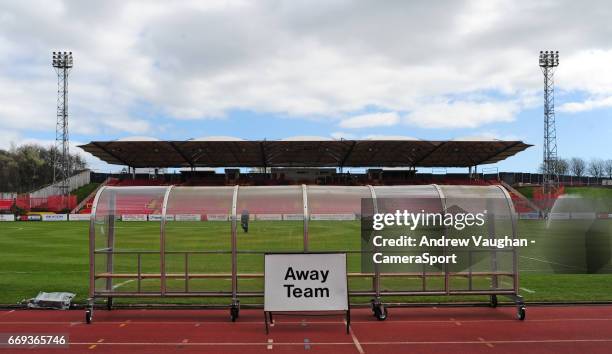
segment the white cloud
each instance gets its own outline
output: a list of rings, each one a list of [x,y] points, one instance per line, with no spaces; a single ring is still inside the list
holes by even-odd
[[[388,112],[384,113],[373,113],[360,115],[344,119],[339,123],[340,127],[349,129],[364,128],[386,126],[392,126],[399,123],[400,119],[399,115],[395,112]]]
[[[609,65],[612,60],[612,48],[607,48],[595,50],[591,49],[578,50],[565,56],[561,53],[560,63],[558,68],[556,69],[555,82],[561,88],[565,90],[575,90],[587,92],[594,96],[607,95],[612,95],[612,67]]]
[[[0,127],[28,135],[31,130],[53,131],[55,122],[55,76],[49,64],[50,53],[57,49],[74,51],[75,64],[70,83],[71,132],[87,135],[153,134],[157,125],[147,116],[139,115],[141,107],[177,126],[180,119],[218,119],[235,110],[321,120],[322,125],[373,107],[383,112],[408,112],[407,123],[434,128],[471,128],[494,122],[510,122],[520,109],[540,102],[541,78],[536,58],[543,42],[562,53],[556,79],[559,91],[584,91],[587,97],[612,97],[612,54],[610,17],[612,9],[608,2],[592,1],[588,7],[576,1],[535,2],[527,1],[455,1],[417,2],[275,1],[247,2],[188,1],[172,3],[129,1],[88,2],[51,0],[2,2],[0,10]],[[339,126],[348,129],[389,125],[388,121],[377,118],[352,117],[340,122]],[[598,106],[585,101],[579,110]]]
[[[491,131],[486,131],[476,132],[475,134],[462,136],[457,137],[452,140],[463,141],[495,140],[514,141],[523,141],[527,138],[512,134],[502,134],[494,130]]]
[[[405,116],[405,122],[411,124],[424,128],[475,128],[482,125],[497,122],[510,122],[515,119],[515,115],[520,108],[518,104],[513,102],[478,102],[457,101],[450,102],[426,104],[422,105]]]
[[[612,107],[612,96],[608,97],[593,99],[588,99],[582,102],[569,102],[563,104],[557,109],[562,112],[575,113],[593,110],[595,109],[606,108]]]

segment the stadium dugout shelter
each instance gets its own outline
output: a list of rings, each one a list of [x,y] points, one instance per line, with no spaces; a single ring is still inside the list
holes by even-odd
[[[515,213],[509,193],[500,185],[472,186],[441,185],[345,186],[303,184],[264,186],[104,186],[99,189],[93,203],[89,237],[90,275],[90,297],[85,321],[91,322],[96,299],[106,299],[109,310],[115,297],[180,297],[231,298],[230,315],[233,321],[238,317],[241,298],[262,298],[263,254],[271,252],[342,252],[348,255],[349,296],[372,296],[372,312],[380,320],[387,318],[387,311],[381,300],[382,296],[441,295],[487,295],[493,307],[497,304],[497,295],[509,296],[516,302],[518,319],[525,319],[525,306],[519,294],[517,255],[515,248],[477,250],[468,255],[470,261],[455,268],[425,267],[397,273],[382,273],[376,267],[371,271],[363,271],[360,226],[364,199],[373,213],[386,212],[385,208],[397,208],[396,204],[385,205],[385,198],[398,198],[410,209],[413,200],[425,198],[428,210],[441,213],[460,211],[489,210],[486,223],[474,232],[491,237],[498,234],[517,238]],[[201,141],[122,141],[92,142],[80,147],[108,163],[126,165],[132,168],[155,167],[420,167],[468,167],[498,162],[531,146],[519,141],[325,140],[275,141],[243,141],[226,139]],[[128,222],[149,222],[133,228]],[[239,223],[248,222],[248,228],[241,232]]]

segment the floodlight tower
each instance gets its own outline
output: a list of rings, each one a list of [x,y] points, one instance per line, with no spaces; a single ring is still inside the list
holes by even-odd
[[[54,67],[57,74],[58,85],[57,96],[57,107],[56,136],[53,154],[53,161],[54,165],[53,174],[53,183],[60,182],[59,190],[61,195],[68,195],[68,179],[71,174],[69,147],[68,114],[68,79],[69,73],[73,65],[73,59],[72,52],[53,52],[52,66]]]
[[[543,158],[543,187],[544,195],[550,195],[557,186],[559,180],[557,170],[557,150],[554,103],[554,70],[559,64],[559,51],[540,51],[539,58],[539,64],[544,76],[544,135]]]

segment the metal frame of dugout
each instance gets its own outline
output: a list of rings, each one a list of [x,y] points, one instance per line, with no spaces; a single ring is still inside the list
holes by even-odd
[[[386,198],[401,198],[408,201],[415,198],[432,198],[439,202],[440,211],[444,212],[467,200],[493,200],[493,205],[463,205],[464,210],[489,208],[496,210],[488,215],[486,227],[489,238],[500,232],[505,232],[515,239],[517,218],[508,192],[500,186],[411,185],[395,186],[242,186],[208,187],[158,186],[119,187],[104,186],[97,193],[93,203],[89,234],[89,255],[90,259],[89,296],[85,317],[87,323],[92,322],[95,300],[105,298],[108,311],[115,297],[193,297],[230,297],[230,317],[233,322],[239,317],[240,298],[263,297],[263,290],[251,287],[240,288],[241,282],[263,281],[263,272],[253,272],[253,260],[263,262],[263,255],[268,252],[346,252],[348,257],[362,257],[361,249],[325,249],[325,228],[310,228],[328,220],[359,219],[362,198],[373,200],[373,211],[378,212]],[[383,296],[442,295],[489,295],[491,308],[497,306],[497,295],[508,296],[517,305],[517,319],[525,319],[525,305],[519,293],[518,252],[514,247],[505,249],[492,249],[468,251],[469,263],[467,269],[427,269],[425,265],[420,271],[401,273],[381,273],[377,266],[371,273],[349,271],[349,280],[361,281],[362,288],[349,289],[349,296],[370,296],[373,315],[379,320],[387,319],[387,310],[382,301]],[[243,236],[238,237],[240,216],[246,210],[254,220],[286,220],[294,223],[302,221],[304,226],[292,224],[298,240],[292,249],[266,249],[264,245],[254,249],[243,249]],[[191,225],[190,237],[210,237],[219,240],[220,233],[206,231],[205,225],[216,221],[226,221],[229,240],[223,239],[224,249],[183,249],[174,246],[181,224]],[[159,220],[159,235],[152,238],[137,227],[131,229],[126,221],[131,218],[138,220]],[[209,289],[201,285],[220,281],[229,282],[229,287],[222,289]],[[136,249],[133,244],[124,245],[123,238],[135,238],[139,237]],[[204,269],[213,264],[226,264],[226,268]],[[207,262],[195,261],[209,257]],[[121,216],[122,224],[116,222]]]

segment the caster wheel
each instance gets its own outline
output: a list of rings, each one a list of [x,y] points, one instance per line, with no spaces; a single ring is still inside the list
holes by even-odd
[[[232,323],[233,321],[234,323],[239,316],[239,308],[237,307],[231,307],[230,310],[230,316]]]
[[[520,305],[522,306],[519,306],[517,312],[517,316],[518,320],[522,320],[521,321],[525,320],[526,316],[526,310],[524,305]]]
[[[490,300],[489,306],[493,308],[496,308],[498,305],[498,300],[496,295],[491,295]]]
[[[90,324],[92,320],[92,312],[89,308],[87,311],[86,309],[85,316],[85,320],[87,324]]]
[[[388,317],[388,313],[386,308],[381,304],[374,308],[374,316],[380,321],[384,321]]]

